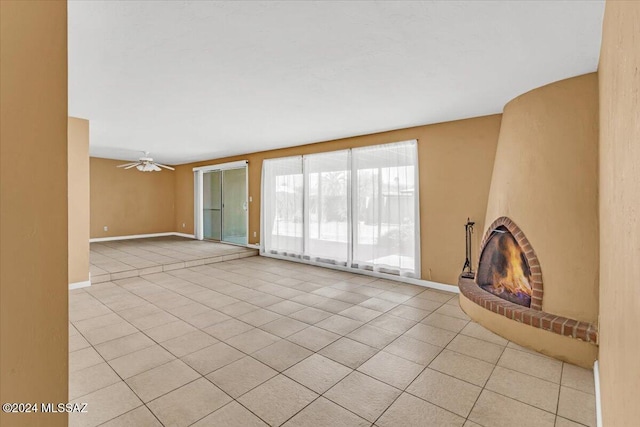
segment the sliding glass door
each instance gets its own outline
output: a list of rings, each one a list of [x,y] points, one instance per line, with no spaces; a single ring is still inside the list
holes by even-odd
[[[203,174],[203,233],[205,239],[222,240],[222,188],[221,171],[211,171]]]
[[[263,253],[291,256],[311,261],[411,277],[420,277],[419,220],[417,145],[416,140],[397,143],[295,157],[265,160],[263,166],[262,214],[264,243]]]
[[[223,170],[222,175],[222,241],[243,245],[247,245],[247,216],[248,210],[246,194],[247,184],[246,168]]]
[[[195,188],[195,210],[196,238],[213,240],[242,245],[246,245],[248,241],[248,208],[247,185],[247,169],[246,162],[236,162],[225,167],[225,165],[194,168]]]

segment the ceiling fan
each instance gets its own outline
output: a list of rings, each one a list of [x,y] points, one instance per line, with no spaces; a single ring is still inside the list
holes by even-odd
[[[153,158],[149,157],[149,152],[143,152],[144,156],[141,157],[135,162],[119,165],[116,167],[127,169],[136,168],[140,171],[144,172],[148,172],[161,171],[163,168],[171,170],[175,170],[175,168],[155,162],[154,163]]]

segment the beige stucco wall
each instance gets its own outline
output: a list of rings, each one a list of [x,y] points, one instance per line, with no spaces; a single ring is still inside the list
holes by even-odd
[[[485,222],[487,227],[498,217],[507,216],[517,224],[528,238],[540,261],[544,285],[543,311],[582,321],[596,322],[598,315],[598,271],[599,267],[598,202],[598,81],[596,72],[553,83],[526,93],[514,99],[505,106],[493,173]]]
[[[260,242],[260,196],[262,159],[314,153],[414,139],[418,139],[419,171],[420,181],[421,255],[422,279],[457,285],[457,279],[465,259],[465,242],[464,225],[468,216],[477,221],[478,229],[482,229],[501,118],[500,114],[483,117],[399,130],[283,149],[249,154],[179,166],[176,171],[176,231],[193,234],[193,167],[245,159],[249,161],[249,194],[253,200],[249,207],[249,242],[254,243]],[[475,237],[476,255],[480,237],[477,232]]]
[[[66,402],[68,398],[68,345],[67,204],[67,4],[63,1],[1,1],[0,9],[0,209],[0,402]],[[9,414],[0,412],[0,426],[67,426],[67,414]]]
[[[637,425],[640,419],[640,334],[637,329],[640,324],[640,75],[640,2],[606,1],[599,70],[600,86],[600,221],[600,352],[599,357],[603,420],[605,426],[626,426]]]
[[[90,209],[89,158],[89,120],[70,117],[68,122],[68,221],[69,283],[89,281],[89,231]]]
[[[141,172],[134,168],[127,170],[115,166],[131,162],[124,160],[111,160],[91,157],[90,162],[90,186],[91,190],[90,211],[90,233],[92,238],[168,232],[175,231],[174,201],[175,193],[175,180],[173,171],[167,170],[160,172]],[[108,230],[104,231],[106,225]]]

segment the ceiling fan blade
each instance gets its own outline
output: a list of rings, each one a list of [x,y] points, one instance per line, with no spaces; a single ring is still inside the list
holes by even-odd
[[[159,163],[155,163],[157,166],[171,170],[175,170],[175,168],[165,165]]]
[[[130,169],[139,165],[139,163],[133,163],[124,168],[125,169]]]
[[[137,164],[139,162],[134,162],[132,163],[122,164],[115,167],[122,168],[120,167],[125,167]]]

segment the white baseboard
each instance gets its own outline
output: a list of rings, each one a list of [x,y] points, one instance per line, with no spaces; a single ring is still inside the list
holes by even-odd
[[[189,238],[194,238],[194,235],[190,234],[181,233],[175,232],[164,232],[162,233],[141,234],[133,235],[119,236],[96,238],[91,238],[90,243],[98,242],[113,241],[124,240],[137,239],[157,237],[174,236]]]
[[[597,359],[594,363],[594,369],[593,367],[594,377],[595,389],[596,405],[597,427],[602,427],[603,425],[601,403],[600,385],[599,364]]]
[[[91,286],[91,281],[89,280],[81,282],[77,282],[69,284],[69,290],[71,290],[83,288]]]
[[[195,235],[194,234],[190,234],[175,232],[174,232],[171,234],[177,236],[181,237],[195,239]]]
[[[460,292],[458,286],[450,285],[426,280],[404,277],[391,274],[381,273],[373,271],[359,269],[320,263],[292,257],[283,256],[275,254],[269,254],[261,252],[260,255],[267,257],[289,261],[297,262],[310,265],[364,275],[401,282],[420,286],[459,294]]]
[[[407,279],[410,280],[415,280],[414,284],[438,290],[459,294],[460,290],[458,286],[452,285],[431,281],[420,279]],[[408,283],[413,283],[409,281]]]
[[[261,248],[259,244],[247,244],[246,247],[254,249],[256,249],[260,250]]]

